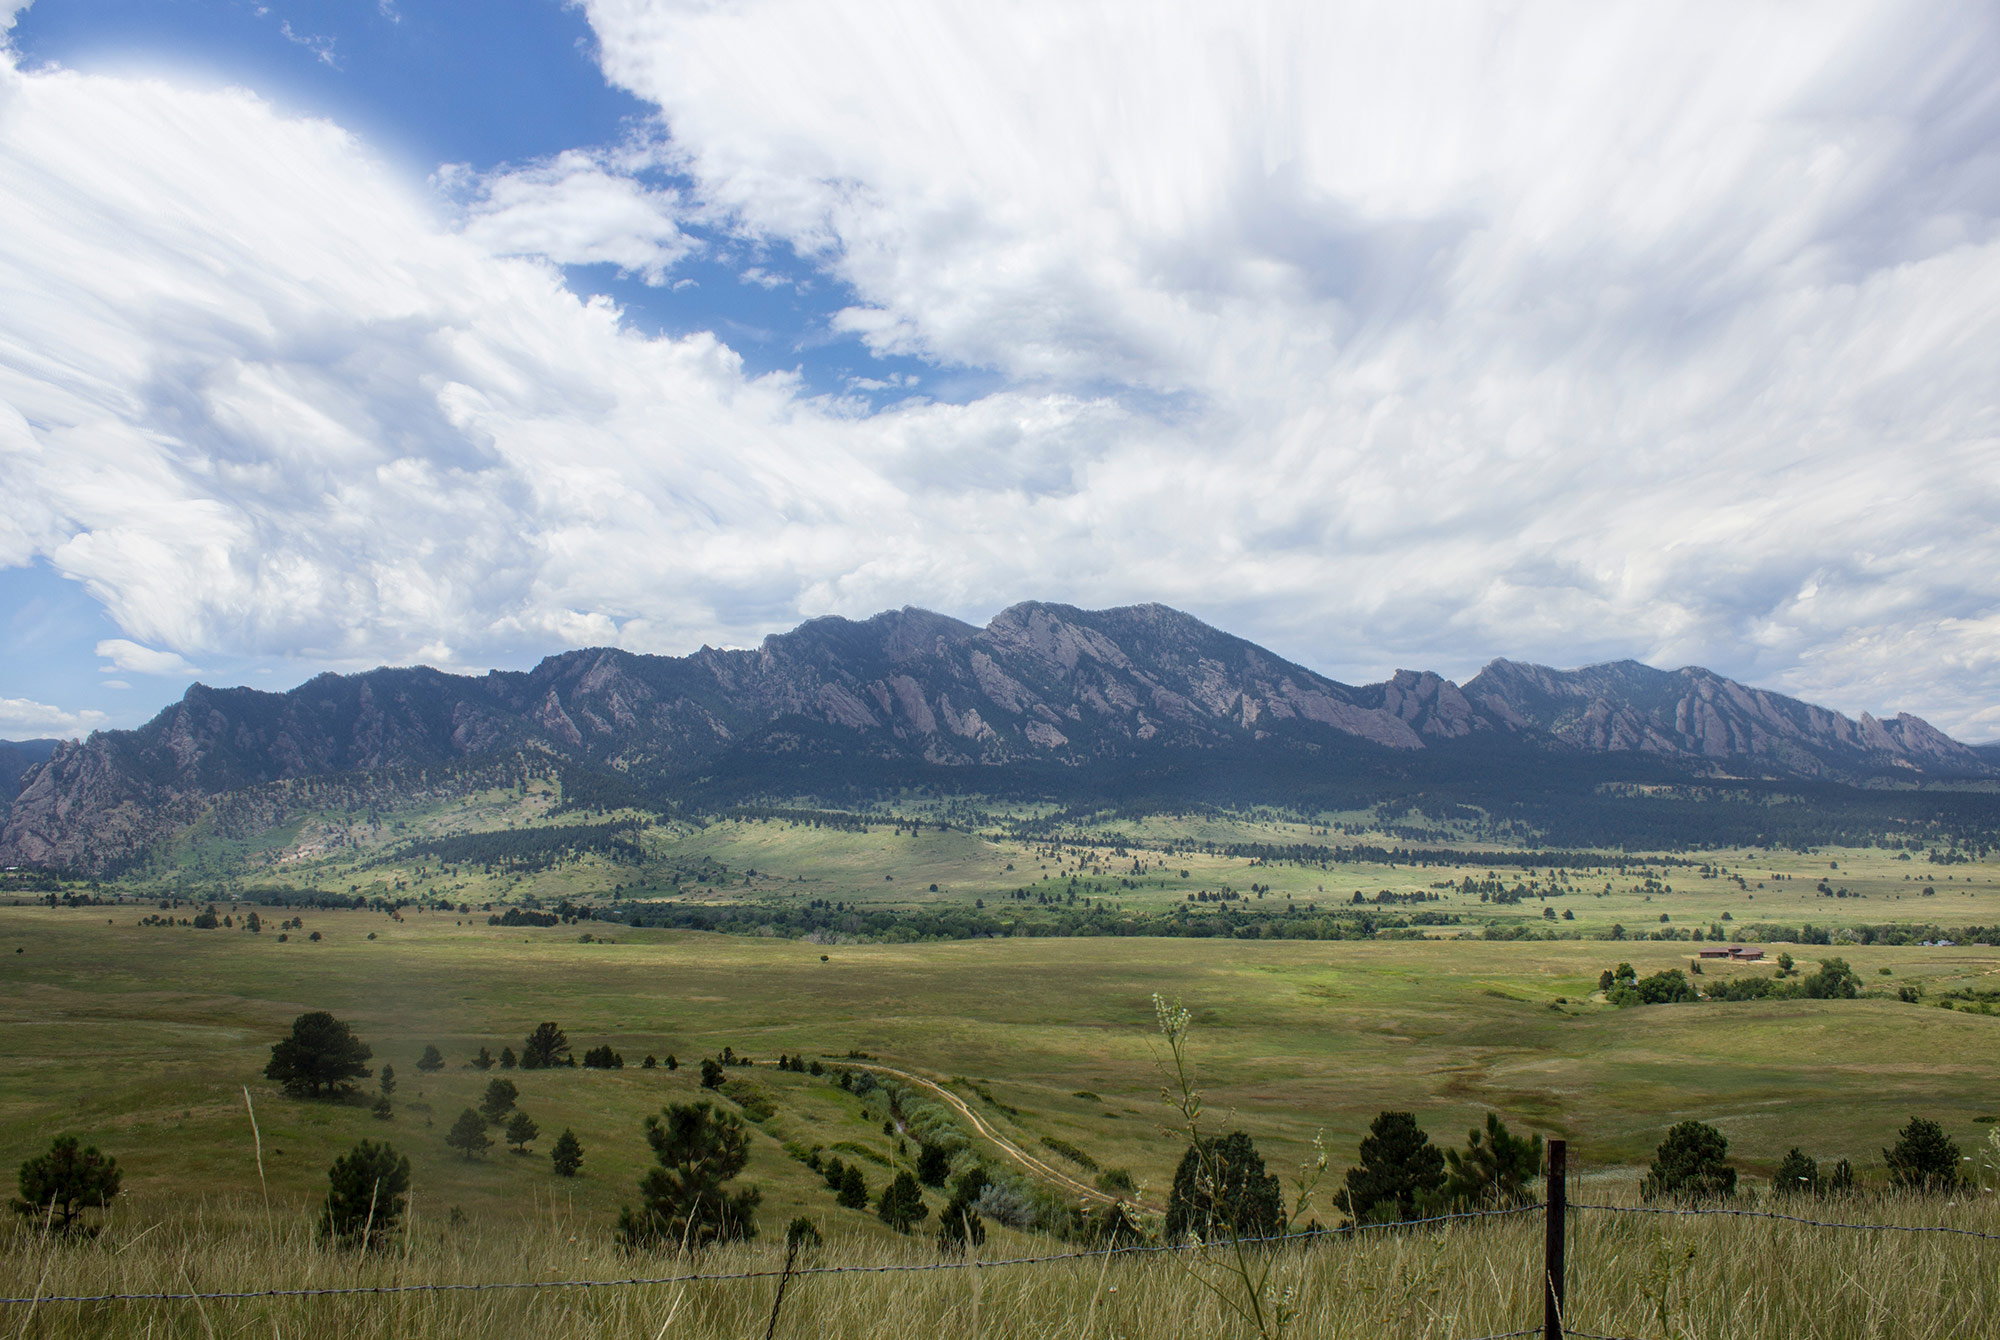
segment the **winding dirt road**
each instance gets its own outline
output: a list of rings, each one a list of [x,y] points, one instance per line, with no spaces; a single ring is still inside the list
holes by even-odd
[[[994,1145],[1031,1174],[1090,1201],[1101,1204],[1117,1203],[1120,1199],[1077,1179],[1023,1148],[996,1129],[959,1096],[932,1079],[903,1069],[869,1062],[844,1061],[838,1063],[853,1069],[867,1070],[892,1076],[918,1087],[941,1100],[965,1120],[974,1132]],[[1132,1198],[1128,1203],[1138,1208],[1157,1212],[1156,1208]]]

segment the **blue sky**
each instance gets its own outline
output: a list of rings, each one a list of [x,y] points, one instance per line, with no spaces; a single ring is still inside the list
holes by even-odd
[[[284,688],[320,670],[420,661],[473,671],[600,641],[662,653],[745,643],[811,616],[917,603],[977,620],[1016,600],[1168,601],[1350,681],[1417,666],[1463,679],[1489,657],[1696,664],[1854,712],[1912,710],[1969,739],[2000,737],[2000,466],[1993,368],[2000,345],[2000,21],[1983,5],[1696,5],[1670,15],[1550,4],[1198,4],[607,0],[324,0],[0,0],[12,20],[0,91],[0,485],[14,502],[0,522],[0,739],[137,723],[198,678]]]

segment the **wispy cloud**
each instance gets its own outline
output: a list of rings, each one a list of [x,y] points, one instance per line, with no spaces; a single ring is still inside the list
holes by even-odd
[[[48,736],[75,738],[109,724],[109,719],[104,713],[92,710],[72,711],[22,698],[0,698],[0,736],[15,738]]]
[[[699,249],[699,243],[678,226],[683,203],[674,189],[646,185],[637,174],[649,165],[617,153],[574,150],[542,162],[480,175],[460,165],[441,169],[434,183],[463,210],[465,236],[496,256],[539,256],[561,264],[610,264],[655,286],[669,282],[669,272],[676,263]]]
[[[280,23],[280,33],[289,43],[309,49],[321,63],[331,68],[338,69],[339,65],[336,52],[336,42],[334,38],[317,34],[303,33],[294,28],[288,19]]]
[[[751,3],[723,6],[590,3],[608,73],[659,107],[672,144],[587,150],[448,185],[454,209],[394,178],[336,126],[285,118],[247,94],[53,71],[0,73],[0,484],[0,563],[40,559],[87,584],[133,643],[201,661],[257,654],[367,663],[448,647],[462,665],[511,649],[606,641],[659,650],[747,640],[804,614],[922,603],[976,616],[1018,597],[1171,601],[1354,678],[1410,663],[1465,674],[1485,655],[1697,662],[1854,709],[1910,708],[1972,731],[2000,696],[2000,468],[1991,359],[2000,342],[2000,40],[1987,7],[1717,6],[1707,9],[1259,6]],[[858,295],[842,328],[941,369],[990,368],[1001,389],[962,405],[814,399],[789,377],[749,378],[724,338],[647,339],[565,289],[550,263],[604,263],[670,285],[695,221],[745,246],[782,242]]]
[[[125,639],[109,639],[97,642],[95,649],[96,655],[110,662],[108,669],[146,675],[186,676],[200,672],[177,652],[153,649]]]

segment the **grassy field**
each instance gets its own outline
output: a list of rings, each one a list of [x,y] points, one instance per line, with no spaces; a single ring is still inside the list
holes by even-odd
[[[433,896],[468,905],[674,899],[678,904],[783,907],[830,899],[860,911],[974,907],[1027,922],[1073,897],[1120,913],[1155,916],[1195,900],[1193,913],[1351,908],[1356,897],[1436,895],[1423,909],[1459,917],[1459,926],[1432,928],[1431,935],[1475,934],[1492,925],[1591,935],[1702,931],[1735,939],[1758,925],[1841,927],[1904,921],[1953,926],[2000,924],[2000,860],[1939,865],[1930,850],[1831,848],[1808,853],[1755,849],[1714,850],[1617,868],[1515,868],[1484,861],[1482,849],[1461,842],[1444,863],[1353,861],[1327,866],[1223,853],[1232,844],[1396,847],[1407,844],[1360,813],[1305,823],[1247,816],[1162,816],[1066,829],[1067,838],[1015,839],[1007,813],[960,815],[948,828],[916,806],[869,816],[865,831],[771,818],[652,822],[636,833],[643,860],[618,862],[593,853],[539,871],[445,864],[411,852],[410,844],[467,833],[530,829],[641,816],[586,816],[560,810],[556,784],[536,779],[517,789],[496,789],[382,813],[316,812],[250,838],[226,839],[200,824],[167,849],[151,875],[114,884],[115,892],[142,899],[172,892],[205,899],[234,887],[285,886],[385,897]],[[1464,887],[1469,878],[1478,888],[1520,897],[1500,903]],[[1089,843],[1123,839],[1117,849]]]
[[[138,1199],[262,1196],[294,1215],[324,1194],[328,1162],[359,1138],[389,1138],[414,1158],[418,1201],[436,1215],[457,1209],[483,1223],[542,1217],[555,1202],[587,1222],[607,1225],[643,1167],[642,1116],[698,1093],[692,1060],[731,1047],[760,1063],[731,1073],[727,1094],[762,1096],[776,1112],[756,1133],[748,1179],[763,1188],[767,1224],[808,1213],[835,1234],[885,1235],[869,1214],[837,1208],[817,1177],[784,1148],[847,1145],[875,1189],[912,1155],[861,1102],[823,1080],[774,1068],[779,1053],[839,1058],[854,1050],[941,1080],[1023,1149],[1054,1138],[1162,1193],[1181,1148],[1163,1133],[1151,996],[1159,991],[1191,1005],[1211,1110],[1254,1135],[1274,1170],[1290,1173],[1320,1131],[1340,1168],[1377,1110],[1411,1108],[1440,1142],[1456,1143],[1486,1111],[1572,1142],[1572,1164],[1589,1183],[1628,1187],[1669,1123],[1695,1116],[1721,1127],[1746,1173],[1764,1173],[1792,1144],[1881,1178],[1881,1149],[1913,1112],[1938,1118],[1966,1147],[1979,1142],[2000,1110],[2000,1017],[1884,998],[1611,1008],[1593,997],[1598,972],[1626,959],[1642,974],[1686,963],[1687,946],[1667,943],[1425,941],[1313,942],[1013,938],[919,945],[849,945],[627,929],[585,944],[575,928],[512,930],[449,913],[307,912],[291,935],[136,926],[130,909],[0,907],[1,1147],[18,1160],[68,1130],[119,1156]],[[444,1147],[443,1132],[492,1077],[464,1065],[480,1046],[515,1046],[540,1019],[560,1021],[577,1051],[606,1042],[624,1054],[626,1069],[512,1072],[543,1134],[532,1157],[499,1151],[469,1162]],[[259,1077],[271,1043],[308,1009],[328,1009],[350,1022],[401,1078],[393,1121],[379,1121],[363,1106],[289,1100]],[[2000,982],[2000,949],[1842,947],[1865,981],[1945,989]],[[543,1152],[565,1126],[586,1145],[584,1177],[555,1180]],[[244,1089],[261,1124],[265,1182],[260,1186]],[[422,1076],[415,1061],[429,1043],[449,1058],[445,1071]],[[646,1053],[690,1063],[673,1072],[637,1068]]]

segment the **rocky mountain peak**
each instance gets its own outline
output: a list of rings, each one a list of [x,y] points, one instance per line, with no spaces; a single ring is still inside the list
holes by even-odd
[[[106,732],[23,763],[0,834],[0,859],[82,867],[127,856],[200,811],[209,796],[281,779],[434,763],[524,749],[659,779],[661,786],[725,766],[746,777],[800,758],[868,761],[868,767],[1143,767],[1164,754],[1349,759],[1355,747],[1376,747],[1395,757],[1471,739],[1553,741],[1582,752],[1639,752],[1691,771],[1842,779],[1899,771],[1990,775],[2000,767],[1910,714],[1859,720],[1692,667],[1666,672],[1631,660],[1568,670],[1497,658],[1462,687],[1428,670],[1400,670],[1380,684],[1346,686],[1163,604],[1092,610],[1030,600],[1003,609],[982,628],[914,606],[858,620],[817,618],[746,651],[707,648],[679,658],[592,647],[549,657],[529,671],[458,677],[425,667],[318,676],[285,694],[197,685],[139,730]]]

